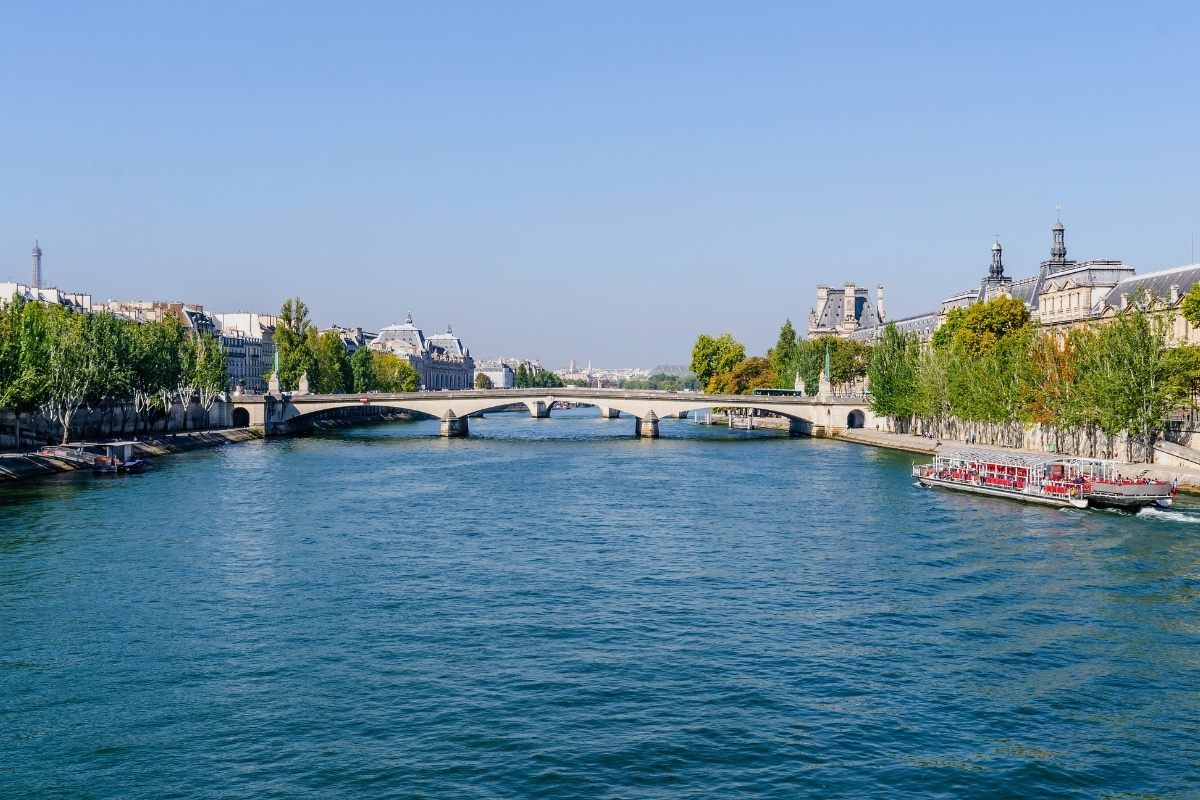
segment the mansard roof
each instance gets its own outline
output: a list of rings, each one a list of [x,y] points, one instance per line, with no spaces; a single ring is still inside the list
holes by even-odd
[[[1140,288],[1150,296],[1165,300],[1170,297],[1171,286],[1178,286],[1181,293],[1186,294],[1194,284],[1200,281],[1200,263],[1177,268],[1168,269],[1142,275],[1133,275],[1117,283],[1101,303],[1097,304],[1093,309],[1094,313],[1102,312],[1105,305],[1119,308],[1122,295],[1134,295]]]
[[[834,289],[830,288],[824,307],[818,310],[816,326],[820,328],[835,328],[840,326],[844,318],[844,307],[845,289]],[[870,328],[879,324],[879,318],[865,288],[855,292],[854,315],[860,328]]]

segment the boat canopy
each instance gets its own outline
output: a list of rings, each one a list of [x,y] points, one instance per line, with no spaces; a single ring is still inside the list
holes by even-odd
[[[979,448],[964,448],[935,453],[935,459],[939,462],[984,464],[994,466],[1033,470],[1050,466],[1062,466],[1067,468],[1073,473],[1083,473],[1106,477],[1116,474],[1120,468],[1130,466],[1119,461],[1060,454],[1026,452],[1015,450],[998,450]]]

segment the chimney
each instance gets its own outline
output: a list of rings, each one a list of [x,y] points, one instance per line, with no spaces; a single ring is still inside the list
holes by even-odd
[[[877,286],[877,314],[878,318],[881,323],[886,320],[884,308],[884,300],[883,293],[884,287],[882,283]]]
[[[1177,304],[1181,296],[1181,287],[1178,285],[1170,285],[1170,302],[1172,305]]]
[[[843,325],[849,326],[856,322],[855,317],[856,295],[856,285],[852,282],[848,282],[844,284],[844,290],[843,301],[844,305],[843,318]]]
[[[829,287],[823,284],[817,286],[817,307],[818,313],[823,312],[825,304],[827,300]]]

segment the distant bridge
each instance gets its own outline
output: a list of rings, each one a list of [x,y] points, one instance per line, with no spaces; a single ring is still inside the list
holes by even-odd
[[[232,397],[234,425],[262,427],[266,436],[278,436],[307,431],[320,420],[377,415],[388,412],[406,412],[440,419],[442,436],[464,436],[469,434],[468,417],[523,404],[534,418],[548,418],[556,400],[597,406],[606,419],[632,418],[636,435],[657,438],[660,418],[685,418],[689,412],[714,408],[764,411],[789,419],[791,435],[814,436],[834,435],[844,428],[876,427],[876,418],[863,398],[805,397],[754,395],[712,395],[687,392],[570,388],[439,391],[387,394],[374,393],[325,395],[291,393]]]

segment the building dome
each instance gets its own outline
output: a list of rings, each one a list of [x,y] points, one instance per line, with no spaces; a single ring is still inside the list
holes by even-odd
[[[1061,219],[1054,224],[1052,231],[1058,232],[1065,231],[1065,228],[1061,222]]]
[[[997,240],[993,245],[992,247],[992,251],[994,252],[998,252],[1002,249],[1000,244]]]

